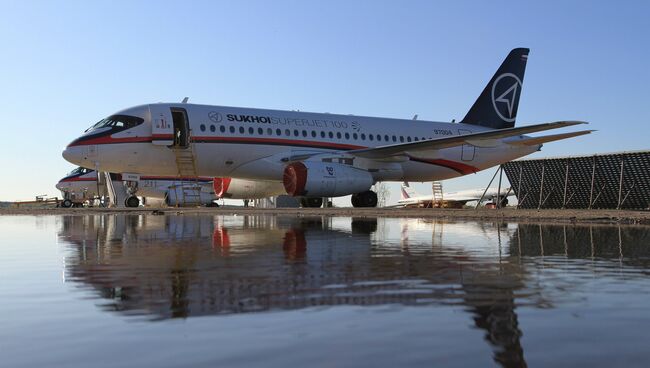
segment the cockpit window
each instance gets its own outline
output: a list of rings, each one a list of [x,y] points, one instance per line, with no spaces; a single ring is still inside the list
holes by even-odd
[[[138,117],[125,115],[113,115],[101,120],[94,125],[85,131],[89,131],[101,128],[108,127],[115,128],[128,129],[136,126],[144,122],[144,119]]]
[[[78,167],[67,174],[67,176],[82,175],[90,172],[91,170],[86,168],[80,167]]]

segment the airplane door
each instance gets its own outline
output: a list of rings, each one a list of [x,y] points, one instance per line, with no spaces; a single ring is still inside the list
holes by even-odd
[[[476,147],[472,145],[468,144],[464,144],[462,147],[461,158],[462,161],[471,161],[474,159]],[[472,133],[471,132],[471,131],[464,129],[459,129],[458,131],[459,135],[463,135]]]
[[[173,119],[169,107],[163,107],[154,105],[150,105],[150,109],[152,122],[152,143],[155,145],[163,145],[168,146],[173,144]]]

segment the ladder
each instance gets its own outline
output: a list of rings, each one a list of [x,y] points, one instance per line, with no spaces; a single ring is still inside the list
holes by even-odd
[[[433,206],[442,208],[444,206],[444,202],[442,184],[440,181],[435,181],[432,183],[433,201]]]
[[[177,170],[177,175],[180,183],[174,185],[174,192],[175,190],[178,198],[182,198],[182,204],[192,204],[199,205],[201,197],[200,195],[201,187],[198,181],[198,177],[196,167],[196,162],[193,145],[190,137],[190,142],[188,147],[173,147],[172,150],[174,152]],[[177,192],[180,188],[180,193]]]
[[[108,195],[109,199],[109,207],[125,207],[125,201],[129,195],[123,182],[120,180],[113,181],[110,173],[104,172],[105,189]]]

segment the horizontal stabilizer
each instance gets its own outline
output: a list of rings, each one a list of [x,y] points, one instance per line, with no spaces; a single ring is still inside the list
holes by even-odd
[[[567,127],[580,124],[586,124],[586,122],[576,121],[559,121],[555,122],[519,127],[492,130],[449,137],[432,139],[428,140],[369,148],[348,151],[347,153],[360,157],[379,159],[393,156],[406,155],[420,151],[429,151],[459,146],[466,144],[471,144],[477,146],[482,146],[481,141],[485,142],[485,146],[490,146],[494,145],[494,140],[499,139],[518,136],[530,133],[554,129]]]
[[[579,136],[589,134],[596,130],[585,130],[587,131],[582,131],[567,133],[537,137],[533,137],[515,141],[511,142],[507,142],[508,144],[522,146],[531,146],[545,143],[560,140]]]

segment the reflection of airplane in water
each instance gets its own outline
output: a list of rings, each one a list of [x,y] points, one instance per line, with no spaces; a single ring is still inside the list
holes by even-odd
[[[62,217],[60,239],[71,245],[66,258],[66,280],[76,282],[97,292],[103,299],[102,308],[127,314],[144,315],[156,319],[304,308],[315,306],[396,304],[418,306],[428,306],[441,304],[462,306],[472,315],[475,326],[485,331],[485,337],[494,351],[494,360],[504,366],[525,366],[516,306],[523,305],[549,307],[553,305],[537,283],[528,282],[529,276],[518,255],[538,255],[541,242],[544,254],[559,253],[565,249],[561,231],[540,231],[536,225],[518,225],[426,222],[422,220],[266,217],[103,215]],[[567,231],[567,242],[573,246],[576,257],[591,257],[592,246],[579,246],[590,229],[572,226]],[[602,239],[621,234],[623,252],[638,250],[626,234],[636,228],[603,228],[591,229]],[[593,251],[597,257],[616,258],[618,253],[596,246]]]
[[[377,219],[351,219],[346,223],[330,218],[167,216],[124,215],[64,216],[59,238],[73,245],[66,261],[66,279],[81,283],[98,292],[106,301],[101,308],[128,314],[150,315],[155,319],[340,305],[376,305],[397,304],[418,306],[445,304],[466,306],[473,316],[475,325],[486,330],[486,338],[495,349],[495,361],[519,364],[523,362],[514,297],[515,291],[525,287],[525,273],[516,263],[500,263],[464,252],[460,245],[445,249],[444,245],[412,240],[401,244],[398,238],[382,244]],[[467,232],[466,224],[440,224],[448,234]],[[526,304],[544,304],[533,296]]]

